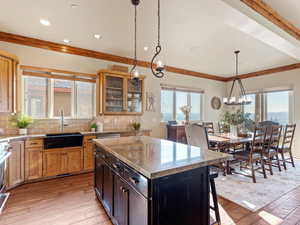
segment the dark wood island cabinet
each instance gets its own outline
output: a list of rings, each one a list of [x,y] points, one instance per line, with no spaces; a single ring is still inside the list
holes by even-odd
[[[99,140],[95,140],[97,147],[95,159],[95,190],[97,197],[101,202],[112,221],[116,225],[209,225],[209,165],[214,162],[218,162],[228,159],[227,155],[168,141],[147,137],[127,137]]]

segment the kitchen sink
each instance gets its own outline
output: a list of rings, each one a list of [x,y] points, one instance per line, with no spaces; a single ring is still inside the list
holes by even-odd
[[[46,136],[44,138],[44,148],[47,149],[59,148],[74,147],[81,147],[83,142],[83,135],[80,133],[59,133],[55,134],[46,134]]]

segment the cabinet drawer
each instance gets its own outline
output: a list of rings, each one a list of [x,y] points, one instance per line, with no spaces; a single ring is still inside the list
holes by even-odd
[[[26,148],[39,147],[43,147],[43,139],[35,139],[33,140],[26,140],[25,145]]]

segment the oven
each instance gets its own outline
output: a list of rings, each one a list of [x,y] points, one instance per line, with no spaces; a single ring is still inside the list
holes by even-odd
[[[9,196],[9,193],[6,193],[5,179],[6,169],[6,164],[7,160],[11,153],[8,151],[9,147],[9,146],[8,142],[0,142],[0,214],[1,214],[3,210]]]

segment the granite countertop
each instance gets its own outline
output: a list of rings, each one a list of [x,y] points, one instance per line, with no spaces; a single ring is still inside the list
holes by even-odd
[[[33,134],[21,135],[15,134],[17,135],[0,135],[0,142],[7,141],[18,140],[22,140],[36,138],[43,138],[47,135],[45,134]],[[78,132],[85,136],[99,135],[104,134],[113,134],[124,133],[128,133],[135,132],[134,130],[126,129],[121,130],[115,129],[107,129],[109,130],[104,130],[100,132],[89,132],[91,131]],[[149,132],[152,130],[146,129],[141,129],[141,130],[137,132]],[[66,133],[68,133],[67,131]]]
[[[145,176],[150,179],[152,179],[178,173],[196,168],[207,166],[225,161],[232,158],[232,156],[227,154],[210,151],[210,150],[169,141],[160,139],[142,136],[143,137],[129,137],[102,139],[95,139],[94,141],[97,145],[113,155],[117,158]]]

